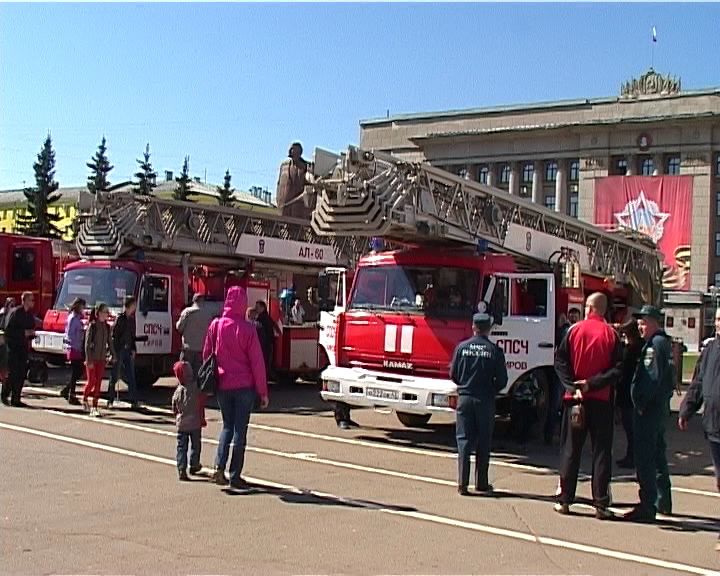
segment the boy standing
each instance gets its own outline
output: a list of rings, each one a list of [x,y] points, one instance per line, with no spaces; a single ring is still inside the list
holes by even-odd
[[[174,364],[173,371],[178,381],[178,385],[172,399],[172,408],[176,418],[177,434],[177,463],[179,479],[185,481],[189,480],[187,471],[188,459],[188,447],[190,443],[190,474],[197,474],[202,468],[200,461],[202,437],[201,430],[206,424],[204,417],[204,395],[199,391],[192,367],[187,361],[179,361]]]

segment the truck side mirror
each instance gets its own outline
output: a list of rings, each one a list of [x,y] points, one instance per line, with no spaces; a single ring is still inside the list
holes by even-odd
[[[330,312],[334,310],[335,304],[333,299],[330,294],[330,279],[328,273],[324,272],[321,272],[318,277],[318,286],[317,290],[319,309],[324,312]]]

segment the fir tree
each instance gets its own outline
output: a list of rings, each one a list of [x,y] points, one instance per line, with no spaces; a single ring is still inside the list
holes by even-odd
[[[106,139],[104,135],[98,149],[98,150],[89,163],[85,164],[92,171],[87,181],[87,187],[90,193],[95,194],[99,191],[106,191],[110,185],[108,178],[109,173],[114,167],[109,162],[107,155]]]
[[[35,187],[25,188],[24,193],[28,204],[26,213],[19,217],[17,223],[18,232],[29,235],[54,239],[61,238],[62,234],[56,224],[60,217],[58,213],[50,213],[49,208],[61,198],[61,194],[55,194],[60,185],[54,180],[55,170],[55,153],[52,148],[51,137],[49,133],[46,139],[34,165],[35,179]]]
[[[136,161],[139,166],[139,171],[134,175],[137,180],[132,190],[136,194],[144,196],[150,196],[156,186],[156,180],[157,174],[153,169],[150,159],[150,152],[149,143],[147,143],[142,159],[136,159]]]
[[[225,174],[224,180],[224,184],[222,187],[218,186],[217,188],[218,196],[218,205],[223,206],[232,207],[235,201],[234,195],[235,189],[231,187],[231,176],[228,168]]]
[[[192,189],[192,182],[189,173],[189,156],[186,156],[184,160],[183,167],[180,176],[176,178],[177,186],[173,193],[173,199],[180,201],[187,201],[192,202],[193,200],[189,196],[196,194]]]

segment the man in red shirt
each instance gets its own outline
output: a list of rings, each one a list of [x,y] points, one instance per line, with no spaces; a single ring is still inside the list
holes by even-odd
[[[611,472],[614,414],[613,402],[614,384],[619,376],[622,353],[621,343],[617,334],[605,320],[607,308],[607,297],[601,293],[594,293],[587,298],[585,313],[586,318],[570,327],[557,349],[555,360],[555,369],[565,390],[561,440],[560,495],[554,510],[562,514],[568,514],[570,506],[574,501],[582,451],[588,432],[592,443],[592,497],[598,519],[611,519],[614,515],[607,509],[610,503],[609,487]],[[581,405],[585,416],[573,422],[572,414],[574,405]]]

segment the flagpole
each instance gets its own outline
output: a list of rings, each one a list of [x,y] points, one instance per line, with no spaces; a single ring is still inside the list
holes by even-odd
[[[655,45],[657,42],[657,35],[656,28],[654,25],[652,28],[651,53],[651,69],[654,69],[654,55]]]

